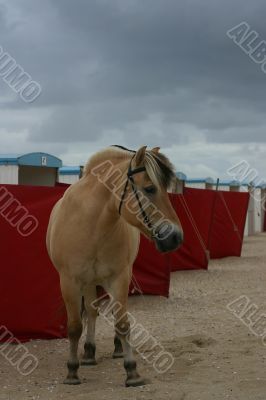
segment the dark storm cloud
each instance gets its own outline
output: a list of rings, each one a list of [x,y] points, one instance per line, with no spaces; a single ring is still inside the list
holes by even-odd
[[[34,103],[34,107],[49,110],[48,114],[29,127],[29,141],[50,142],[96,141],[116,131],[122,132],[123,142],[132,146],[156,140],[165,146],[193,139],[196,130],[210,142],[265,142],[266,76],[257,65],[226,36],[226,31],[242,21],[247,21],[253,29],[258,31],[262,39],[266,39],[266,28],[264,20],[266,5],[264,1],[257,0],[246,4],[241,1],[195,0],[180,1],[172,0],[91,0],[21,1],[17,0],[10,3],[6,1],[0,8],[1,43],[34,79],[42,85],[43,91],[41,97]],[[25,107],[21,100],[2,106],[16,109]],[[1,82],[0,88],[6,90],[5,84]]]

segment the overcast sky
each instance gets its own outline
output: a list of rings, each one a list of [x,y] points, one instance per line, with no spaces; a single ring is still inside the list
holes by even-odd
[[[241,0],[47,0],[0,0],[0,46],[13,57],[42,88],[42,94],[32,103],[26,103],[0,78],[0,153],[42,151],[51,153],[60,157],[66,165],[82,164],[93,152],[110,144],[118,144],[135,149],[145,144],[149,146],[160,146],[179,170],[191,177],[226,177],[226,170],[238,161],[245,159],[258,170],[261,178],[266,178],[266,75],[257,64],[226,35],[227,30],[245,20],[258,34],[261,40],[266,40],[266,0],[255,0],[248,2]]]

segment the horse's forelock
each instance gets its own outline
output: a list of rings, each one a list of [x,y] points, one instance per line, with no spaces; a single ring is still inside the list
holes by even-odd
[[[152,152],[147,151],[146,154],[144,163],[146,168],[146,171],[149,177],[155,186],[159,188],[162,186],[166,189],[169,187],[175,175],[175,171],[174,167],[169,160],[165,155],[161,153],[155,154]]]

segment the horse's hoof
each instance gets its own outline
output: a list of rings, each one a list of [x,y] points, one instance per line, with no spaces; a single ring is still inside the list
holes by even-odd
[[[145,380],[144,379],[140,377],[138,377],[134,378],[126,379],[125,386],[128,387],[133,387],[142,386],[146,384]]]
[[[112,356],[113,359],[123,358],[124,356],[123,352],[114,352]]]
[[[69,385],[77,385],[81,384],[81,382],[79,378],[66,378],[63,383]]]
[[[90,366],[97,365],[97,361],[94,359],[81,359],[80,364],[83,366]]]

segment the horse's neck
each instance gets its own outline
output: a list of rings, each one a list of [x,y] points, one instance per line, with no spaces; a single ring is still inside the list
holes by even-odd
[[[91,172],[80,181],[83,187],[82,194],[85,199],[86,206],[93,217],[97,215],[98,219],[97,224],[101,226],[102,232],[112,231],[112,229],[118,226],[122,227],[123,226],[128,225],[119,214],[119,206],[126,180],[126,175],[128,167],[128,160],[115,160],[116,162],[108,164],[107,160],[103,161],[100,165],[91,169]]]

